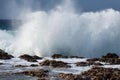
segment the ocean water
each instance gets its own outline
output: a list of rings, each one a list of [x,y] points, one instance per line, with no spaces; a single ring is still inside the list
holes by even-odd
[[[77,55],[87,57],[98,57],[105,54],[109,52],[114,52],[120,55],[120,27],[120,22],[119,24],[120,18],[120,12],[116,10],[112,9],[107,9],[99,11],[93,12],[84,12],[76,13],[73,4],[71,0],[66,0],[60,4],[55,7],[48,12],[42,10],[33,12],[31,11],[24,13],[25,14],[21,16],[21,21],[17,20],[11,21],[12,20],[6,21],[5,20],[5,25],[1,25],[0,34],[0,48],[11,54],[15,56],[20,56],[18,55],[26,54],[42,56],[50,56],[53,54],[58,53],[68,55]],[[16,24],[16,23],[20,23],[21,24],[17,25]]]

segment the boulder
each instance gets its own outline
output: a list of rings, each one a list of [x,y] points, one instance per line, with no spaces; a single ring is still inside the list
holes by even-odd
[[[29,62],[37,62],[37,59],[32,56],[25,54],[20,56],[18,57],[25,60],[27,60]]]
[[[4,51],[0,49],[0,59],[6,59],[4,60],[9,59],[13,58],[13,56]]]

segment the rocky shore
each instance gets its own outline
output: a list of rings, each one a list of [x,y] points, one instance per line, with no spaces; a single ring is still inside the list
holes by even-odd
[[[115,53],[108,53],[99,58],[86,58],[78,56],[65,56],[61,54],[55,54],[50,57],[40,57],[36,55],[30,55],[26,54],[22,55],[17,58],[16,58],[12,55],[8,54],[8,53],[0,49],[0,78],[1,80],[1,76],[10,75],[24,75],[34,77],[37,79],[35,80],[120,80],[120,60],[119,56]],[[4,71],[6,66],[8,67],[8,64],[11,69],[11,71],[8,70]],[[20,69],[20,71],[16,71],[19,69]],[[26,78],[26,80],[30,80],[28,79]],[[7,68],[5,69],[10,69],[8,68]]]

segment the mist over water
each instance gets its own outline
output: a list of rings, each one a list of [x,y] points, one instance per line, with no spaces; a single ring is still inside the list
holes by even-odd
[[[76,55],[88,57],[95,57],[100,56],[108,52],[115,52],[119,54],[120,52],[120,22],[120,12],[113,9],[108,9],[96,12],[86,12],[76,13],[74,7],[73,2],[70,0],[65,0],[63,3],[57,6],[50,11],[48,12],[41,10],[43,11],[38,11],[34,12],[30,11],[21,16],[22,20],[23,20],[21,26],[15,31],[14,35],[10,33],[12,32],[0,30],[0,48],[16,56],[18,56],[22,54],[29,54],[33,55],[35,54],[41,56],[49,56],[55,53],[59,53],[69,55]]]

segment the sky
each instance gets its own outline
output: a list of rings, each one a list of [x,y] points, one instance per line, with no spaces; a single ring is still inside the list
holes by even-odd
[[[19,14],[23,11],[31,10],[32,11],[37,11],[41,10],[48,11],[52,9],[63,1],[64,0],[0,0],[0,19],[16,19]],[[73,0],[74,6],[77,12],[81,12],[80,11],[85,12],[94,11],[92,12],[102,10],[110,8],[120,11],[120,0]]]

